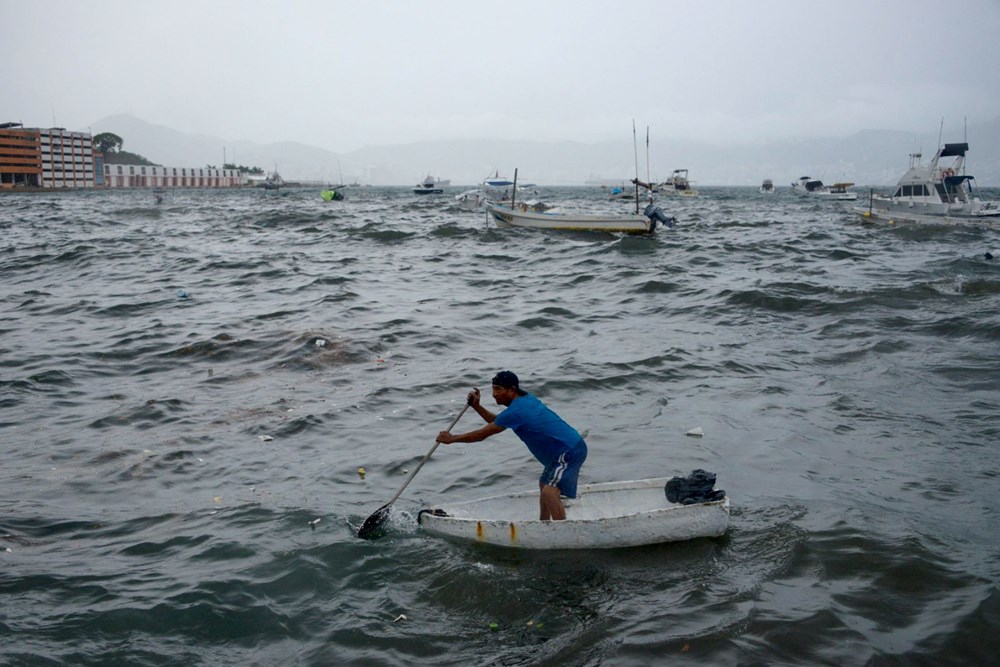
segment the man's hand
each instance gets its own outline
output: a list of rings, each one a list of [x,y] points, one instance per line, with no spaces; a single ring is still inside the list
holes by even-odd
[[[478,409],[480,402],[480,392],[477,388],[473,388],[469,393],[467,398],[467,402],[469,406],[475,408],[473,409]]]
[[[438,436],[436,441],[443,444],[451,444],[455,441],[455,437],[448,431],[441,431]]]

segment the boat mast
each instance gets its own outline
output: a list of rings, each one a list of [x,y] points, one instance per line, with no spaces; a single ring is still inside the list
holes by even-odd
[[[511,211],[515,210],[516,190],[516,186],[518,173],[518,169],[516,167],[515,169],[513,183],[512,187],[511,204]]]
[[[638,171],[637,144],[635,122],[633,118],[633,139],[635,162],[635,193],[636,215],[638,215],[639,209],[639,200]]]

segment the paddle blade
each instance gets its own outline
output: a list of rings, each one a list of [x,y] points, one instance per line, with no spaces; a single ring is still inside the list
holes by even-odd
[[[357,536],[362,539],[374,539],[382,536],[382,530],[386,521],[387,521],[391,510],[391,503],[383,506],[370,515],[359,530]]]

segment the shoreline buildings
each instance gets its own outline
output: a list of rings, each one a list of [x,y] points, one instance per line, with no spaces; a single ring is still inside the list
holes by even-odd
[[[230,169],[155,166],[151,165],[125,165],[106,161],[105,156],[93,150],[93,141],[90,133],[68,131],[63,128],[24,128],[21,123],[0,123],[0,191],[23,190],[48,190],[94,188],[122,189],[127,188],[231,188],[244,186],[246,182],[240,170]]]
[[[110,189],[133,188],[230,188],[243,186],[245,182],[239,170],[210,168],[170,167],[142,165],[125,165],[104,163],[103,168],[103,186]]]

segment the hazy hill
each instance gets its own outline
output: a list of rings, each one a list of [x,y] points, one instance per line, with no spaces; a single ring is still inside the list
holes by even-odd
[[[516,167],[523,182],[576,185],[591,179],[629,179],[635,174],[635,158],[630,127],[623,131],[622,141],[598,143],[471,140],[415,143],[386,146],[369,146],[343,154],[294,142],[263,144],[202,135],[193,135],[163,126],[149,124],[131,115],[116,115],[98,121],[92,125],[93,133],[112,132],[122,137],[125,150],[142,154],[157,163],[170,166],[221,166],[223,161],[259,166],[267,172],[277,168],[286,179],[335,182],[341,179],[376,185],[413,185],[428,174],[451,179],[454,185],[475,184],[496,170],[510,177]],[[928,159],[937,148],[937,127],[920,134],[885,130],[867,130],[848,137],[781,142],[754,146],[722,146],[686,141],[656,140],[653,127],[650,148],[651,178],[662,180],[675,168],[687,168],[695,184],[755,186],[768,177],[781,187],[805,174],[829,182],[848,180],[861,185],[893,185],[908,165],[908,154],[921,150]],[[980,186],[1000,186],[1000,116],[989,123],[968,125],[970,148],[968,167]],[[961,126],[946,127],[943,142],[963,141]],[[639,175],[646,178],[645,138],[639,144]]]

